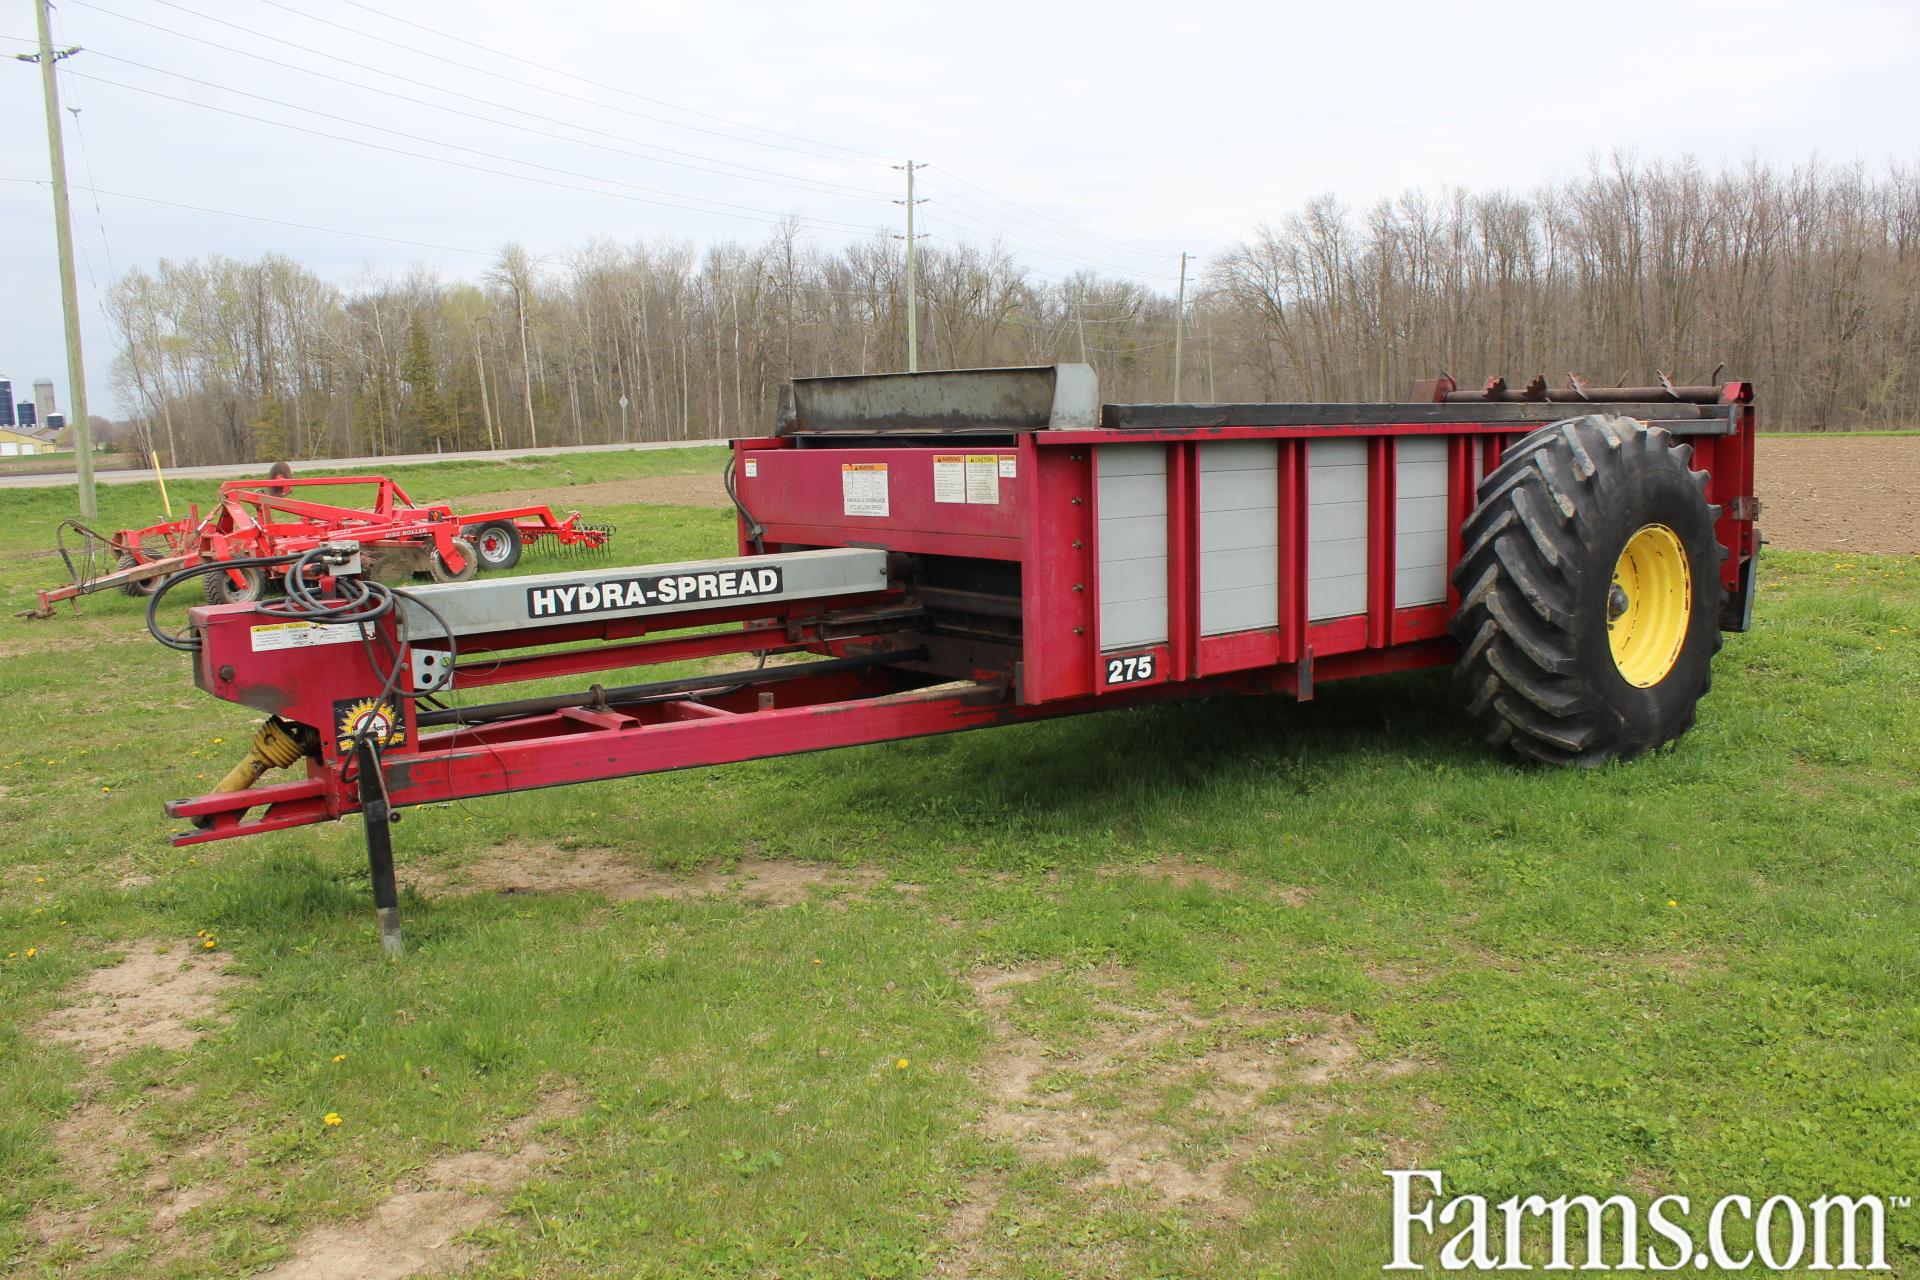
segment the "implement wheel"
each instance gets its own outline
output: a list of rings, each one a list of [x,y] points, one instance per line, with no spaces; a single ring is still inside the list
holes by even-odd
[[[141,580],[120,583],[119,590],[128,597],[143,598],[151,596],[157,588],[160,578],[154,577]],[[140,562],[132,553],[122,552],[116,560],[115,572],[120,572],[136,567]]]
[[[431,579],[437,583],[465,582],[477,576],[480,566],[479,556],[472,542],[467,537],[457,537],[452,540],[460,554],[464,567],[457,573],[450,569],[441,556],[437,548],[429,553],[429,571]]]
[[[488,571],[503,571],[515,567],[521,559],[524,540],[519,527],[511,521],[495,521],[463,529],[461,536],[473,544],[482,568]]]
[[[1479,502],[1463,528],[1463,554],[1452,578],[1462,600],[1449,628],[1463,648],[1455,673],[1470,690],[1470,710],[1491,742],[1543,763],[1591,766],[1638,755],[1679,737],[1693,725],[1696,705],[1710,686],[1710,661],[1720,647],[1721,565],[1726,555],[1713,530],[1721,511],[1706,500],[1707,473],[1690,469],[1692,449],[1667,432],[1621,416],[1594,415],[1551,424],[1520,439],[1479,486]]]
[[[202,577],[203,593],[207,602],[213,604],[253,603],[263,598],[266,593],[266,571],[258,566],[236,570],[245,580],[245,586],[235,587],[227,572],[209,572]]]

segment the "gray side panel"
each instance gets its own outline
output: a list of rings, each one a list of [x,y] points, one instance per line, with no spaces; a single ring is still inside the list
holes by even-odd
[[[1166,448],[1160,444],[1102,445],[1096,449],[1100,594],[1100,638],[1103,651],[1163,643],[1168,637],[1167,580],[1167,505]]]
[[[1316,441],[1308,445],[1308,619],[1313,622],[1366,612],[1368,584],[1367,540],[1368,474],[1367,444],[1359,440]]]
[[[1444,439],[1411,437],[1399,439],[1396,446],[1395,517],[1396,532],[1394,601],[1397,608],[1436,603],[1446,599],[1446,565],[1448,504],[1447,443]]]
[[[831,548],[820,550],[500,578],[482,578],[462,583],[410,586],[400,605],[401,634],[409,640],[432,640],[446,634],[421,603],[433,608],[458,637],[519,629],[537,623],[665,616],[724,607],[737,602],[713,598],[696,598],[595,610],[591,613],[542,620],[531,615],[530,593],[547,589],[599,588],[641,577],[711,574],[773,568],[780,571],[778,591],[737,600],[741,604],[826,598],[884,590],[889,582],[885,552],[871,548]]]
[[[1199,605],[1201,634],[1210,635],[1278,626],[1278,445],[1273,440],[1204,443],[1197,448],[1199,499]]]

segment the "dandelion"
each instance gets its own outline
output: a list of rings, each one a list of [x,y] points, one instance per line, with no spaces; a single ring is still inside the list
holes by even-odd
[[[338,1127],[343,1123],[342,1118],[337,1112],[328,1112],[323,1119],[323,1123],[328,1127]]]
[[[32,959],[37,955],[37,947],[29,947],[25,953],[25,958]]]
[[[214,949],[217,945],[217,940],[212,937],[206,937],[202,942],[203,949],[208,950]]]
[[[107,785],[103,785],[100,790],[103,794],[111,792],[111,787]]]
[[[216,736],[211,739],[212,743],[215,745],[224,745],[224,738]]]
[[[909,1068],[910,1064],[910,1059],[902,1057],[896,1061],[895,1066],[897,1070],[905,1070]]]
[[[336,1064],[346,1061],[346,1055],[342,1053],[340,1054],[333,1055],[331,1061]]]
[[[1676,899],[1670,899],[1668,901],[1668,906],[1671,908],[1677,908],[1679,904]]]
[[[44,876],[35,876],[35,884],[45,884],[46,880]]]
[[[206,938],[208,930],[202,929],[197,931],[196,937],[201,938]]]
[[[6,957],[10,960],[18,957],[18,952],[8,952]]]
[[[811,963],[816,966],[821,966],[823,962],[818,958],[814,958]]]

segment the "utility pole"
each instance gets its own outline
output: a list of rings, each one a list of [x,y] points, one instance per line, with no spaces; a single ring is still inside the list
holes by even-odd
[[[1173,379],[1172,402],[1181,403],[1181,385],[1184,318],[1184,302],[1186,287],[1186,272],[1189,253],[1181,252],[1180,259],[1179,284],[1176,307],[1173,364]]]
[[[55,68],[56,62],[79,52],[78,46],[56,53],[52,47],[49,12],[51,0],[34,0],[39,50],[38,55],[16,55],[21,61],[37,61],[40,67],[47,127],[67,355],[80,515],[91,520],[98,515],[93,465],[91,424],[87,405],[65,161]]]
[[[1214,349],[1212,338],[1212,322],[1209,318],[1205,331],[1207,363],[1208,403],[1218,403],[1215,385]]]
[[[1076,291],[1075,306],[1075,315],[1078,334],[1078,341],[1080,362],[1084,364],[1088,362],[1084,321],[1083,295]]]
[[[917,331],[916,245],[914,217],[915,206],[923,201],[915,199],[915,169],[927,167],[910,160],[895,169],[903,169],[906,175],[907,197],[904,202],[906,209],[906,279],[907,303],[908,372],[918,372]]]

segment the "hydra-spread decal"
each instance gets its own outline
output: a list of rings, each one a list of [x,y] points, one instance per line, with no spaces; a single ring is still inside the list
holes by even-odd
[[[538,619],[670,605],[707,602],[718,604],[778,595],[782,588],[782,571],[778,566],[645,575],[595,582],[549,585],[527,589],[527,617]]]

